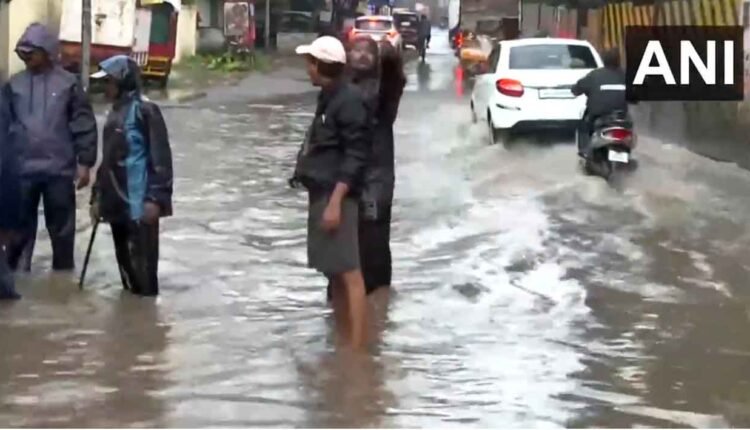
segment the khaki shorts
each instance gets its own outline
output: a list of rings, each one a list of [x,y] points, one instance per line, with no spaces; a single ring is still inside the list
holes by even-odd
[[[308,266],[324,274],[329,277],[360,269],[358,228],[359,204],[357,200],[352,198],[344,198],[341,211],[341,223],[335,232],[329,234],[320,227],[323,213],[328,203],[329,195],[325,194],[314,195],[310,194],[309,201],[307,250],[308,254]]]

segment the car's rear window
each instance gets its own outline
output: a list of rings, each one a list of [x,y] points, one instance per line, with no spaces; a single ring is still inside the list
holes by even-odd
[[[510,51],[509,68],[512,69],[592,69],[598,67],[592,51],[589,47],[578,45],[550,44],[548,45],[532,45],[512,47]]]
[[[394,15],[394,20],[399,27],[417,28],[418,21],[418,17],[415,15]]]
[[[369,19],[365,20],[357,20],[356,24],[356,28],[361,30],[380,31],[386,31],[391,29],[392,25],[391,21],[383,20],[374,20]]]

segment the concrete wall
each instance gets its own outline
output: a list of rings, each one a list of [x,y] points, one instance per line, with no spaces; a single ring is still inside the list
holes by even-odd
[[[184,59],[195,55],[197,48],[197,18],[198,8],[195,6],[183,6],[179,15],[177,33],[177,38],[175,63],[178,63]]]
[[[54,33],[59,30],[62,5],[60,0],[26,0],[20,1],[16,0],[4,5],[0,9],[0,72],[4,78],[22,69],[23,65],[14,52],[15,44],[27,26],[34,22],[39,22],[48,26]]]

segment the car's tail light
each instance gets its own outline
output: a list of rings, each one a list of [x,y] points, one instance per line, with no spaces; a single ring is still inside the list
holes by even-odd
[[[460,33],[458,33],[456,37],[456,46],[460,48],[461,47],[462,47],[464,39],[463,40],[463,35]]]
[[[498,91],[502,94],[512,97],[521,97],[524,93],[524,88],[522,84],[518,80],[504,78],[496,81],[496,87]]]
[[[610,140],[626,142],[631,140],[633,135],[631,130],[625,128],[619,127],[612,127],[606,129],[602,131],[602,136]]]

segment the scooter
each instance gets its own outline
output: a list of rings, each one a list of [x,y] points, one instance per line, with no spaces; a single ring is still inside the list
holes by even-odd
[[[618,111],[596,120],[593,127],[593,131],[587,153],[584,155],[583,166],[587,174],[599,176],[611,183],[617,181],[623,173],[634,170],[637,166],[637,161],[632,157],[632,153],[637,143],[637,137],[633,131],[633,123],[626,112]]]

